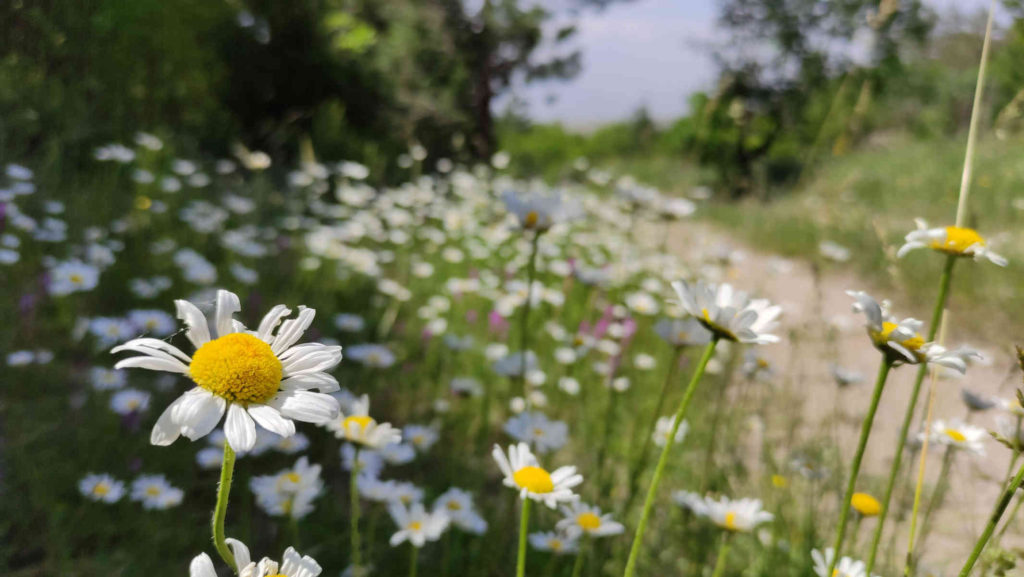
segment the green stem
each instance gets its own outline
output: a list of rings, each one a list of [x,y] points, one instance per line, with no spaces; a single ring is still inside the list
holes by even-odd
[[[237,572],[236,562],[232,553],[226,544],[224,527],[236,455],[229,443],[225,440],[224,444],[222,465],[220,479],[218,486],[216,505],[212,522],[212,528],[214,544],[216,549],[225,563],[231,567],[233,572]]]
[[[356,445],[353,461],[353,465],[350,478],[350,539],[351,563],[354,573],[358,574],[362,566],[361,559],[361,547],[359,529],[360,506],[357,479],[359,471],[359,459],[360,447]]]
[[[636,566],[644,535],[654,503],[658,487],[664,474],[673,440],[691,402],[697,387],[713,354],[718,341],[717,335],[706,347],[690,381],[676,413],[672,429],[669,435],[669,440],[663,448],[652,479],[647,492],[641,518],[636,530],[625,570],[624,577],[634,577],[636,570]]]
[[[416,577],[417,573],[418,563],[418,558],[419,548],[410,544],[411,549],[410,554],[409,571],[408,573],[409,577]]]
[[[1024,465],[1019,470],[1009,486],[1005,488],[1000,498],[997,502],[993,512],[982,534],[978,539],[970,556],[959,574],[959,577],[967,577],[970,573],[991,536],[1005,511],[1016,492],[1024,481]]]
[[[936,487],[934,489],[924,510],[921,525],[922,529],[917,541],[918,546],[922,546],[926,541],[931,525],[931,520],[935,510],[941,507],[949,487],[949,475],[956,449],[952,446],[948,446],[944,455],[938,478]]]
[[[587,542],[585,536],[580,543],[578,552],[575,560],[573,566],[571,577],[581,577],[583,568]]]
[[[833,547],[835,554],[825,575],[832,575],[840,557],[852,500],[863,457],[884,386],[892,364],[888,358],[884,357],[881,363],[868,412],[863,421],[858,446],[852,463],[846,490],[843,500],[840,504],[840,516]]]
[[[903,454],[924,379],[928,371],[927,364],[922,363],[918,369],[903,420],[884,495],[881,504],[881,508],[872,540],[871,548],[866,567],[866,573],[870,575],[876,561],[878,549],[899,471],[902,463]],[[951,285],[952,275],[956,257],[950,254],[947,258],[940,280],[939,291],[934,307],[928,331],[927,341],[933,341],[940,325]]]
[[[527,286],[526,297],[520,321],[520,352],[522,356],[520,378],[524,400],[529,407],[529,395],[527,389],[527,353],[529,345],[529,332],[528,327],[532,304],[533,285],[536,272],[536,259],[539,246],[540,232],[535,232],[531,242],[531,250],[527,270]]]
[[[657,422],[661,415],[669,387],[675,379],[683,352],[683,347],[677,347],[671,363],[668,369],[646,434],[641,451],[633,467],[628,486],[629,490],[623,512],[628,512],[634,499],[640,476],[646,467],[652,441]]]
[[[730,546],[730,532],[725,532],[722,537],[717,558],[712,577],[721,577],[724,573],[726,561]]]
[[[531,502],[529,498],[523,498],[522,503],[520,525],[516,575],[519,577],[524,577],[525,573],[526,547],[528,527],[529,511]]]

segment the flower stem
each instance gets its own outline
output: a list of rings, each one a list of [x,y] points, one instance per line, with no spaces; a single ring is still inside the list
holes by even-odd
[[[526,547],[529,515],[530,504],[531,502],[529,498],[523,498],[522,503],[520,525],[516,573],[517,577],[524,577],[525,573]]]
[[[663,476],[675,436],[695,393],[697,387],[713,354],[718,341],[718,337],[714,337],[705,349],[685,392],[675,416],[674,424],[663,449],[647,492],[641,518],[636,530],[625,570],[624,577],[633,577],[635,572],[644,533],[652,510],[658,487]]]
[[[410,544],[411,549],[410,554],[409,577],[416,577],[417,573],[418,565],[418,558],[419,548]]]
[[[629,511],[635,497],[639,479],[646,467],[657,422],[661,415],[668,390],[676,376],[683,352],[683,347],[676,347],[661,390],[640,452],[631,472],[629,481],[627,499],[623,509],[624,514]]]
[[[520,379],[524,401],[529,405],[529,395],[527,389],[527,353],[529,345],[529,319],[532,307],[533,285],[536,273],[536,259],[539,246],[540,232],[535,232],[531,241],[531,250],[527,267],[527,283],[526,300],[524,304],[520,321],[520,342],[521,364]]]
[[[1024,465],[1018,471],[1016,475],[1011,482],[1004,490],[1000,498],[997,502],[993,512],[982,534],[978,539],[970,556],[959,574],[959,577],[967,577],[970,573],[1004,513],[1009,504],[1024,480]]]
[[[236,455],[229,443],[225,440],[224,444],[222,465],[220,479],[218,486],[216,505],[212,522],[213,539],[215,547],[223,560],[231,567],[233,571],[237,572],[234,556],[226,543],[224,526]]]
[[[587,539],[585,535],[580,543],[579,548],[573,567],[571,577],[581,577],[587,547]]]
[[[721,577],[724,573],[726,561],[730,546],[730,539],[731,533],[727,531],[723,534],[717,558],[712,577]]]
[[[353,465],[350,478],[350,536],[351,564],[356,575],[362,566],[361,561],[359,525],[360,507],[357,480],[359,469],[359,459],[360,447],[356,446],[353,459]]]
[[[846,490],[843,500],[840,504],[840,516],[833,547],[835,552],[826,575],[832,575],[838,560],[840,556],[853,495],[867,443],[869,438],[873,422],[887,377],[892,366],[891,361],[886,356],[881,363],[868,412],[863,421],[858,446],[852,463]]]
[[[881,504],[881,508],[876,524],[866,568],[866,573],[870,575],[874,567],[881,538],[896,482],[902,462],[903,454],[924,379],[928,371],[926,364],[922,363],[918,369],[902,424],[885,491]],[[940,281],[938,295],[933,310],[931,321],[928,330],[927,341],[933,341],[938,331],[943,315],[951,284],[953,270],[957,257],[950,255],[947,259]]]

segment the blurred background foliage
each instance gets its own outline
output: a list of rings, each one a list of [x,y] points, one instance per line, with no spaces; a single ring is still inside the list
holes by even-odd
[[[353,159],[368,165],[377,180],[395,182],[407,176],[395,162],[413,144],[423,144],[433,159],[484,160],[500,149],[511,151],[517,171],[562,177],[579,156],[595,161],[656,156],[679,159],[679,166],[701,166],[701,181],[734,197],[765,198],[797,182],[821,160],[902,131],[918,138],[945,138],[963,129],[968,119],[984,14],[939,17],[921,0],[720,0],[718,10],[721,41],[711,47],[720,75],[713,89],[689,96],[687,116],[657,124],[643,108],[624,121],[580,132],[555,124],[535,124],[514,104],[498,112],[495,101],[532,81],[573,78],[584,62],[573,46],[574,19],[613,3],[608,0],[571,0],[554,4],[513,0],[229,0],[212,2],[204,0],[14,0],[0,4],[0,152],[7,159],[41,158],[69,173],[89,169],[88,156],[97,145],[128,140],[139,129],[170,137],[194,152],[228,155],[237,143],[294,161],[307,141],[320,157]],[[985,112],[1001,137],[1018,133],[1024,102],[1024,16],[1020,0],[1006,0],[1002,9]]]

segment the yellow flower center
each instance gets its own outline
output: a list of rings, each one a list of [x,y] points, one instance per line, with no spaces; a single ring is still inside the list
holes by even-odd
[[[563,545],[562,541],[558,539],[550,539],[549,542],[549,547],[554,551],[559,551],[562,549]]]
[[[956,442],[961,443],[966,441],[966,436],[958,430],[948,428],[943,432],[951,439]]]
[[[577,516],[576,521],[579,526],[585,530],[590,531],[598,529],[601,525],[601,520],[599,516],[591,512],[586,512]]]
[[[74,284],[79,284],[83,282],[83,278],[81,275],[77,274],[74,274],[70,275],[69,280]]]
[[[457,501],[448,501],[447,508],[450,510],[454,511],[458,511],[462,509],[462,505]]]
[[[781,475],[772,475],[771,479],[772,485],[776,488],[780,489],[788,487],[788,479]]]
[[[985,246],[985,241],[974,229],[951,226],[945,228],[947,238],[943,241],[933,241],[930,245],[932,249],[949,254],[963,255],[971,247],[977,245]]]
[[[540,437],[544,436],[544,430],[541,428],[537,427],[533,429],[533,435],[536,437]]]
[[[161,492],[159,488],[154,486],[150,486],[152,487],[147,488],[145,492],[147,495],[152,496],[158,496]]]
[[[725,327],[713,321],[710,317],[708,310],[706,308],[702,310],[702,319],[699,319],[706,328],[719,336],[733,341],[737,340],[736,336],[729,330]]]
[[[736,520],[737,514],[734,512],[729,512],[725,515],[724,522],[724,527],[729,530],[735,531],[739,529],[736,524]]]
[[[199,386],[229,401],[244,403],[265,403],[277,393],[283,372],[282,364],[268,344],[254,336],[242,333],[233,333],[207,342],[196,351],[189,367],[189,375]]]
[[[407,527],[408,530],[417,531],[421,530],[422,526],[421,522],[417,521],[412,521],[414,522],[409,523]]]
[[[350,416],[344,419],[343,426],[346,431],[349,429],[351,424],[355,424],[361,431],[365,431],[374,421],[372,418],[366,415],[353,415],[355,416]]]
[[[676,340],[680,341],[684,341],[688,339],[688,333],[685,331],[678,331],[676,335]]]
[[[519,487],[538,494],[553,492],[554,485],[550,474],[542,468],[534,466],[528,466],[520,469],[513,474],[513,480]]]
[[[292,483],[299,483],[301,479],[301,478],[297,473],[293,472],[288,472],[290,473],[285,474],[285,478]]]
[[[899,325],[886,321],[883,325],[882,331],[874,334],[876,343],[880,346],[884,346],[890,339],[890,335]],[[903,347],[916,354],[925,343],[925,339],[915,332],[915,335],[905,340],[899,342]]]
[[[530,211],[525,215],[523,224],[525,228],[532,228],[536,226],[539,220],[539,214],[535,211]]]
[[[880,514],[881,510],[881,504],[875,498],[868,494],[864,493],[855,493],[852,497],[851,504],[852,508],[863,516],[875,516]]]
[[[93,494],[100,496],[104,496],[108,494],[110,490],[110,486],[105,482],[101,482],[96,485],[92,490]]]

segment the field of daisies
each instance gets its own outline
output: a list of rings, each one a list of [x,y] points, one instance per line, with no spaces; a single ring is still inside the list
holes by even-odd
[[[739,264],[717,250],[675,251],[669,238],[699,218],[701,200],[668,197],[633,180],[590,170],[558,188],[507,176],[508,157],[499,153],[489,165],[424,164],[425,151],[416,147],[400,160],[411,172],[407,183],[393,188],[372,188],[362,164],[323,160],[286,168],[261,152],[240,149],[234,158],[180,158],[171,143],[142,132],[131,143],[112,143],[93,152],[103,194],[57,195],[27,161],[7,164],[0,179],[0,257],[4,299],[4,383],[0,396],[2,484],[0,561],[11,575],[178,575],[262,577],[336,575],[739,576],[1006,575],[1017,561],[1011,546],[1024,471],[1021,398],[965,395],[964,420],[934,414],[934,397],[960,395],[935,375],[970,372],[983,355],[968,347],[945,347],[944,312],[958,275],[1009,264],[978,231],[952,221],[908,230],[899,256],[935,259],[935,303],[925,322],[900,314],[884,297],[852,288],[842,296],[859,317],[858,337],[874,351],[869,364],[843,367],[833,358],[814,359],[831,370],[837,412],[845,389],[857,384],[865,409],[853,412],[856,436],[800,435],[798,408],[810,384],[777,369],[762,352],[798,356],[799,328],[788,326],[785,308],[730,280]],[[1010,463],[1008,470],[985,480],[998,498],[967,514],[983,521],[954,564],[928,565],[920,554],[948,492],[974,490],[951,481],[954,462],[989,452]],[[896,442],[868,447],[887,381],[897,373],[909,399],[895,411]],[[861,465],[871,451],[883,468],[869,479]]]

